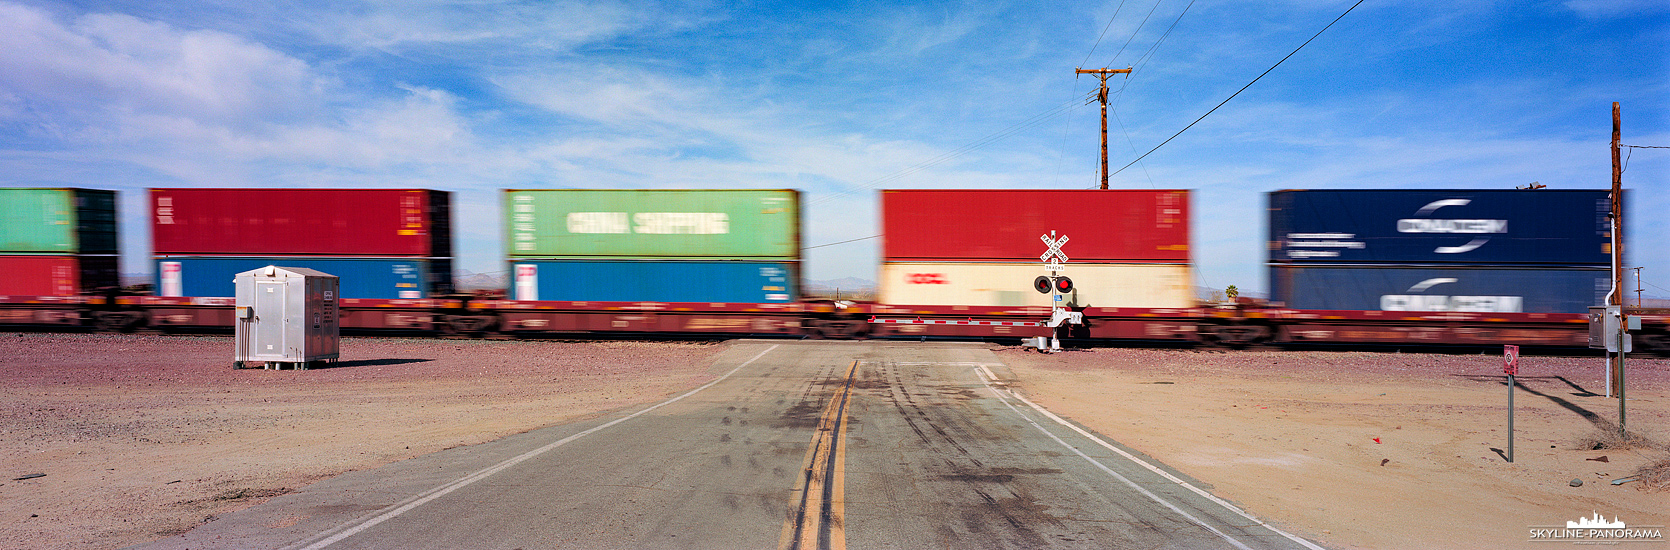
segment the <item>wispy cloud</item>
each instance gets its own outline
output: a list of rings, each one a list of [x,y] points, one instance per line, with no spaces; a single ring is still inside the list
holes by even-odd
[[[1094,54],[1089,49],[1112,15],[1112,5],[1040,7],[1001,1],[913,2],[889,6],[472,0],[161,4],[116,0],[95,9],[54,0],[0,2],[0,184],[117,187],[132,195],[149,186],[283,186],[426,187],[457,191],[460,267],[483,272],[498,265],[498,189],[527,187],[650,188],[792,188],[805,190],[807,245],[873,236],[876,188],[1083,188],[1095,185],[1099,136],[1095,105],[1081,105],[1092,84],[1071,72],[1084,61],[1098,67],[1130,39],[1117,64],[1146,53],[1175,20],[1178,25],[1117,99],[1109,152],[1116,167],[1163,141],[1286,54],[1351,3],[1317,0],[1262,4],[1197,3],[1179,20],[1183,3],[1150,4],[1127,4]],[[1593,187],[1609,159],[1592,147],[1608,131],[1610,101],[1625,101],[1626,135],[1663,136],[1665,118],[1650,113],[1668,88],[1663,48],[1644,48],[1670,29],[1662,2],[1576,0],[1526,7],[1489,2],[1389,7],[1368,3],[1256,86],[1112,182],[1116,186],[1196,189],[1200,269],[1254,290],[1262,243],[1247,224],[1261,219],[1262,191],[1291,187],[1505,186],[1526,183]],[[812,277],[874,276],[874,241],[809,251]],[[1641,153],[1626,176],[1643,185],[1665,185],[1662,158]],[[143,265],[145,218],[129,213],[123,238]]]

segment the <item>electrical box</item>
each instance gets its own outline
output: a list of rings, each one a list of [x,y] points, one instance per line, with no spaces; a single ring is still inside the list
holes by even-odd
[[[307,268],[267,266],[236,274],[234,278],[236,318],[234,367],[241,368],[258,361],[268,368],[281,368],[288,365],[301,370],[317,362],[333,362],[339,358],[340,333],[339,324],[339,277]]]
[[[1620,306],[1589,306],[1589,347],[1595,349],[1605,349],[1613,354],[1619,352],[1619,333],[1623,331],[1622,352],[1629,353],[1633,351],[1633,336],[1628,334],[1628,330],[1640,330],[1640,316],[1630,316],[1626,319]]]

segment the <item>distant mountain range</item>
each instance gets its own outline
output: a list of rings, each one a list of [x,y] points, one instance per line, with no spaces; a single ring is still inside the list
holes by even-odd
[[[808,280],[803,283],[808,290],[816,289],[867,291],[874,292],[877,288],[877,283],[870,280],[852,277],[847,277],[831,280]]]

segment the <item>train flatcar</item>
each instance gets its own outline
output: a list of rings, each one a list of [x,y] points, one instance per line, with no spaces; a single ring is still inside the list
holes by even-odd
[[[1085,319],[1064,335],[1094,341],[1128,341],[1184,345],[1351,344],[1584,347],[1588,318],[1580,309],[1598,300],[1597,211],[1605,192],[1420,191],[1414,192],[1283,191],[1271,194],[1272,302],[1201,303],[1192,296],[1188,191],[884,191],[880,304],[809,300],[800,295],[800,197],[792,190],[621,191],[615,190],[505,190],[506,267],[515,273],[509,288],[486,296],[449,293],[452,242],[446,191],[385,190],[399,215],[368,230],[394,233],[366,246],[336,243],[332,231],[360,232],[345,215],[264,214],[237,220],[203,218],[179,190],[152,190],[153,225],[307,226],[302,232],[236,233],[222,241],[162,228],[156,261],[181,264],[174,276],[159,269],[158,287],[177,285],[179,296],[123,295],[104,283],[61,282],[0,294],[0,326],[89,330],[225,331],[233,324],[230,291],[190,290],[186,263],[259,259],[282,263],[356,260],[445,262],[403,269],[422,293],[402,295],[400,278],[363,277],[396,291],[342,300],[343,330],[486,336],[616,334],[713,336],[1027,338],[1052,332],[1039,324],[1053,306],[1028,288],[1032,275],[1044,273],[1039,237],[1051,231],[1072,238],[1065,273],[1081,281],[1062,303]],[[81,263],[29,278],[37,284],[92,265],[90,255],[114,260],[114,191],[48,190],[73,216]],[[1636,350],[1670,352],[1670,311],[1630,310],[1644,320]],[[40,229],[12,220],[0,230],[0,243],[17,242],[22,228]],[[981,217],[995,202],[1013,214],[996,221]],[[39,259],[65,250],[0,251]],[[726,281],[715,285],[669,285],[669,281]],[[262,190],[304,196],[324,190]],[[640,289],[624,282],[642,272]]]

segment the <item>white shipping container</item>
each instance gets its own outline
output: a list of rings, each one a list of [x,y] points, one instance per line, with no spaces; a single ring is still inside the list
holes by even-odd
[[[1035,306],[1051,306],[1051,295],[1034,291],[1033,282],[1036,277],[1049,274],[1040,262],[1024,263],[883,263],[879,286],[879,301],[884,304],[899,305]],[[1191,266],[1168,264],[1120,264],[1070,263],[1058,274],[1071,278],[1076,289],[1062,297],[1063,305],[1074,307],[1180,308],[1194,306],[1194,297]]]

